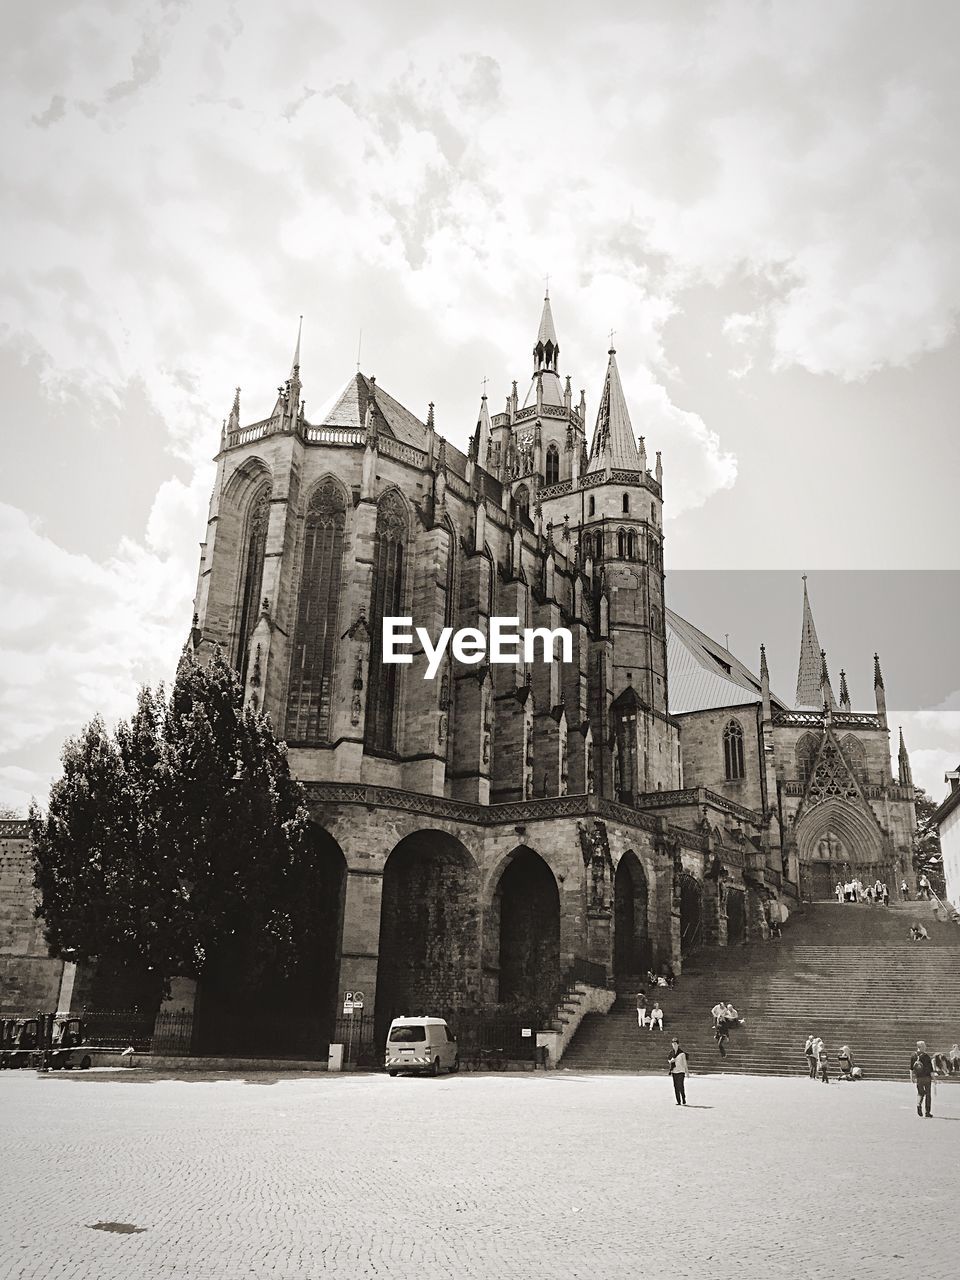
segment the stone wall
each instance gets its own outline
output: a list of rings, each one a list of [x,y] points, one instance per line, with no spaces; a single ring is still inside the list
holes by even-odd
[[[64,967],[62,961],[50,957],[43,937],[42,922],[33,915],[37,897],[33,884],[33,872],[27,823],[4,820],[0,825],[0,1010],[9,1013],[33,1014],[38,1010],[56,1010]]]

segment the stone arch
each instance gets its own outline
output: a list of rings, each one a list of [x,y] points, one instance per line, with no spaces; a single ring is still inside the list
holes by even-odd
[[[249,500],[251,493],[265,482],[272,484],[272,473],[266,462],[260,457],[253,455],[245,459],[230,476],[224,487],[221,504],[237,509],[243,509]]]
[[[725,896],[725,908],[727,927],[727,946],[740,945],[746,941],[746,932],[747,918],[745,893],[743,889],[737,888],[727,888]]]
[[[837,881],[857,877],[868,883],[878,877],[890,883],[897,873],[896,861],[873,814],[865,806],[840,797],[832,797],[803,811],[795,829],[803,892],[808,898],[823,899],[831,897]]]
[[[312,821],[307,832],[314,866],[309,888],[312,904],[309,936],[303,939],[294,964],[284,973],[251,969],[244,939],[228,939],[212,954],[198,992],[197,1015],[198,1048],[204,1053],[279,1057],[288,1056],[322,1058],[333,1035],[337,1007],[347,865],[340,843],[327,831]]]
[[[553,999],[560,979],[560,903],[558,886],[553,871],[542,857],[528,846],[519,846],[508,856],[497,880],[488,915],[488,937],[496,945],[487,949],[493,953],[498,974],[498,1003],[518,1010],[531,1011],[547,1007]]]
[[[681,957],[685,956],[701,945],[703,938],[703,887],[701,881],[685,870],[679,875],[680,917],[680,943]]]
[[[560,478],[560,453],[555,443],[550,443],[547,448],[545,458],[545,481],[546,485],[552,485],[558,483]]]
[[[642,864],[634,851],[628,849],[618,862],[614,878],[614,937],[613,956],[614,976],[619,979],[631,978],[648,970],[653,965],[649,926],[649,894],[647,878]]]
[[[388,856],[384,868],[380,925],[376,1019],[377,1034],[384,1035],[391,1019],[401,1014],[437,1014],[477,1002],[479,994],[479,873],[475,859],[461,841],[445,831],[422,828],[403,837]]]

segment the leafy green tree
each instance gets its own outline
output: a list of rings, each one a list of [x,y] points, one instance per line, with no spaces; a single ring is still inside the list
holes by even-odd
[[[933,819],[933,815],[938,807],[937,803],[927,794],[924,788],[917,786],[915,790],[915,804],[917,823],[914,842],[914,865],[918,874],[925,873],[934,891],[942,901],[946,901],[946,891],[941,848],[938,828]]]
[[[293,973],[322,912],[308,822],[299,786],[290,774],[285,749],[262,714],[244,705],[237,675],[218,651],[206,667],[184,656],[168,699],[162,688],[142,690],[135,714],[111,736],[98,718],[63,749],[63,775],[53,786],[46,815],[31,806],[36,883],[47,939],[55,953],[141,966],[168,982],[175,975],[209,980],[228,975],[234,986],[255,990]]]

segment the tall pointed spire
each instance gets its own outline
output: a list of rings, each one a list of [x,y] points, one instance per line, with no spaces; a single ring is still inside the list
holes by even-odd
[[[846,711],[851,711],[851,705],[845,670],[841,669],[840,674],[839,697],[841,710]]]
[[[902,726],[899,726],[898,775],[900,786],[913,786],[912,771],[908,752],[905,745]]]
[[[638,471],[640,465],[637,446],[617,366],[615,349],[611,347],[608,353],[609,358],[592,445],[586,471],[590,473],[611,469]]]
[[[485,391],[482,395],[477,427],[477,452],[476,457],[477,465],[486,470],[488,461],[491,430],[491,424],[487,402],[487,396]]]
[[[883,728],[887,727],[885,691],[878,653],[874,653],[874,685],[877,715]]]
[[[298,377],[300,366],[300,354],[301,346],[302,324],[303,317],[302,314],[299,318],[298,332],[296,343],[291,369],[291,379]]]
[[[560,380],[558,363],[559,355],[559,344],[551,308],[549,292],[544,298],[539,326],[533,350],[533,367],[532,382],[522,407],[529,408],[535,406],[540,410],[544,404],[560,408],[564,405],[563,387]]]
[[[807,575],[803,574],[803,609],[799,663],[795,705],[799,708],[820,708],[822,704],[821,687],[821,649],[814,622],[807,589]]]

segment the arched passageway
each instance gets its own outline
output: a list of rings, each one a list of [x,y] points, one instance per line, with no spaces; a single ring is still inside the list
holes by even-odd
[[[499,1003],[520,1009],[535,1009],[547,1006],[554,997],[560,977],[560,905],[558,887],[553,873],[543,859],[528,847],[516,851],[500,878],[494,897],[492,914],[498,925]]]
[[[304,932],[294,964],[285,971],[254,960],[249,938],[235,937],[221,943],[214,952],[197,994],[196,1040],[202,1053],[231,1055],[323,1057],[333,1032],[337,1000],[347,863],[337,841],[319,826],[311,825],[309,837],[313,851],[307,909],[301,912],[297,926]]]
[[[680,878],[680,940],[681,956],[685,956],[702,944],[703,907],[702,902],[702,886],[698,880],[687,872],[682,872]]]
[[[614,972],[617,979],[631,978],[642,974],[652,966],[652,952],[649,935],[648,914],[648,882],[642,865],[634,851],[628,851],[621,857],[617,867],[614,882]]]
[[[737,889],[728,889],[726,895],[727,945],[732,946],[742,944],[746,939],[746,908],[744,891]]]
[[[445,1011],[472,1003],[479,988],[479,877],[475,861],[465,847],[455,838],[443,832],[423,830],[404,837],[389,855],[384,870],[380,928],[376,1012],[376,1035],[384,1036],[392,1018],[402,1014],[442,1015]]]

